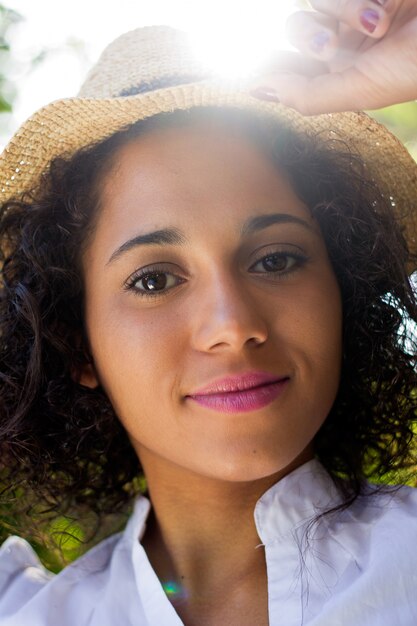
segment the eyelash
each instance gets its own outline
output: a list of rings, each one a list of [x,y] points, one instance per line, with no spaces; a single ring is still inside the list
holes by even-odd
[[[156,298],[164,295],[184,282],[185,280],[159,266],[148,266],[133,273],[127,280],[124,287],[127,291],[131,291],[143,298]],[[308,259],[306,255],[292,251],[281,251],[274,252],[264,255],[252,264],[249,270],[251,270],[259,264],[275,257],[276,258],[293,261],[289,268],[282,270],[258,272],[253,271],[250,273],[261,274],[265,274],[269,276],[282,278],[302,267],[307,263]],[[166,276],[175,277],[176,284],[153,292],[142,290],[137,287],[137,282],[153,276]]]
[[[251,265],[251,269],[260,263],[264,262],[268,259],[274,258],[275,257],[281,259],[291,259],[293,262],[291,266],[283,270],[267,271],[261,273],[276,276],[283,277],[292,272],[302,267],[306,264],[308,260],[307,256],[298,252],[283,250],[285,251],[277,251],[264,255]]]
[[[160,266],[148,266],[135,272],[128,278],[125,284],[125,289],[129,291],[131,290],[141,297],[148,298],[155,298],[166,293],[176,286],[184,282],[184,279],[178,279],[179,277],[171,272],[164,270],[164,268]],[[142,280],[154,276],[165,276],[174,276],[177,278],[177,284],[166,289],[152,292],[152,291],[147,292],[136,287],[137,283]]]

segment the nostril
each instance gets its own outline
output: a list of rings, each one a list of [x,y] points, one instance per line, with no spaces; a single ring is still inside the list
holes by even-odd
[[[249,344],[256,345],[261,345],[265,342],[266,338],[256,337],[252,337],[247,340],[248,345]]]

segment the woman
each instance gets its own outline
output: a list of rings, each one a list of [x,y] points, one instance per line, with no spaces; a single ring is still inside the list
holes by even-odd
[[[146,476],[148,499],[139,495],[125,532],[109,537],[55,577],[43,569],[29,545],[15,536],[5,541],[0,552],[0,625],[62,625],[286,624],[413,624],[417,613],[413,590],[416,495],[411,488],[381,490],[368,485],[365,478],[399,470],[412,461],[412,428],[416,406],[413,336],[403,319],[417,320],[416,302],[406,274],[415,262],[411,246],[415,228],[409,214],[416,196],[416,165],[394,138],[365,116],[348,114],[308,120],[278,104],[262,103],[239,90],[216,86],[193,61],[181,35],[170,29],[152,28],[130,32],[109,46],[76,99],[53,103],[22,127],[3,155],[1,233],[3,256],[2,327],[2,473],[10,509],[34,507],[85,517],[127,510],[142,470]],[[385,168],[386,150],[398,164],[395,173]]]

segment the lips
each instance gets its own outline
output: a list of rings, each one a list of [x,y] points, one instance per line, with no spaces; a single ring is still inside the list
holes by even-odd
[[[243,375],[232,376],[217,380],[187,396],[191,400],[207,408],[226,413],[236,413],[257,410],[270,404],[286,389],[290,377],[280,377],[264,372],[250,372]]]

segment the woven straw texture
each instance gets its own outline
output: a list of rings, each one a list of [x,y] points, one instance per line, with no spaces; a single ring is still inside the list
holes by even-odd
[[[363,113],[345,113],[305,117],[282,105],[260,101],[246,93],[237,84],[227,84],[210,76],[208,71],[193,56],[191,48],[183,33],[167,27],[149,27],[129,32],[110,44],[88,76],[77,98],[56,101],[41,109],[22,125],[0,156],[0,197],[2,202],[34,188],[53,157],[59,155],[69,156],[83,146],[94,143],[135,122],[159,113],[205,106],[228,107],[251,110],[256,114],[278,120],[300,133],[319,134],[325,138],[343,139],[364,160],[370,178],[374,180],[392,203],[405,225],[407,237],[412,249],[417,251],[417,165],[399,141],[383,127]],[[154,89],[154,85],[165,81],[176,86]]]

